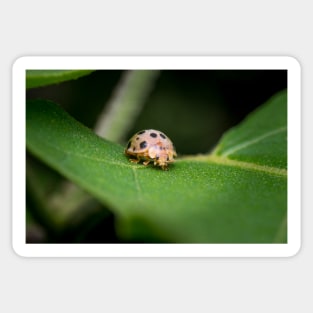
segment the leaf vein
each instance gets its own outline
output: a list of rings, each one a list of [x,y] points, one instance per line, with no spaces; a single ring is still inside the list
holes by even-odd
[[[138,178],[137,172],[135,168],[132,168],[133,173],[135,182],[136,189],[138,193],[138,198],[141,199],[141,195],[142,191]]]
[[[229,159],[230,158],[214,155],[199,155],[192,157],[193,156],[182,157],[178,160],[176,161],[200,161],[210,162],[222,165],[242,168],[243,169],[263,172],[272,175],[278,176],[287,177],[287,171],[286,169],[270,167],[271,166],[262,165],[235,160]]]
[[[262,135],[251,140],[246,141],[230,148],[222,153],[221,155],[225,157],[233,153],[238,151],[255,144],[263,140],[268,137],[276,135],[287,130],[287,127],[281,127],[281,128],[273,130]]]

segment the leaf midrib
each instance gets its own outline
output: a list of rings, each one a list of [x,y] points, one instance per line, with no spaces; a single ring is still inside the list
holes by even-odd
[[[227,149],[220,154],[225,157],[229,155],[251,146],[269,137],[274,136],[282,132],[287,131],[287,127],[286,126],[276,129],[272,130],[269,132],[268,132],[250,140],[245,141],[232,147]]]
[[[236,167],[249,170],[253,170],[266,173],[270,175],[280,176],[287,178],[287,170],[268,166],[264,165],[255,164],[255,163],[239,161],[230,159],[227,157],[218,155],[214,154],[205,155],[183,156],[176,160],[176,162],[189,160],[192,161],[206,162],[210,162],[221,165]],[[68,155],[74,155],[74,156],[88,159],[99,162],[103,162],[108,164],[120,166],[130,168],[135,171],[137,169],[142,169],[143,167],[142,165],[128,164],[127,163],[110,161],[104,158],[99,158],[80,153],[67,151],[66,152],[62,149],[54,145],[50,144],[46,141],[45,145],[52,147],[57,150],[61,151]]]
[[[189,156],[183,157],[179,160],[183,161],[187,160],[194,161],[205,162],[209,162],[221,165],[236,167],[248,170],[252,170],[260,172],[263,172],[270,175],[279,176],[286,178],[287,178],[287,170],[258,164],[240,161],[230,159],[226,157],[211,154],[209,155],[205,155]]]

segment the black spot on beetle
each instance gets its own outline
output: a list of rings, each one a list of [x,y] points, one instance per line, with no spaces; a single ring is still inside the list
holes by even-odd
[[[154,138],[158,137],[157,136],[157,134],[155,133],[150,133],[150,136]]]
[[[160,136],[164,139],[166,139],[166,136],[162,133],[160,133]]]
[[[144,141],[140,143],[140,148],[143,149],[147,147],[147,143],[148,142]]]
[[[146,132],[144,131],[146,130],[144,130],[139,132],[136,134],[140,135]]]
[[[136,140],[139,140],[140,138],[141,137],[137,137]]]
[[[127,151],[129,149],[131,145],[131,141],[129,141],[127,147]]]
[[[137,148],[133,147],[133,151],[137,150],[135,149]]]
[[[167,161],[169,161],[169,156],[167,156]]]

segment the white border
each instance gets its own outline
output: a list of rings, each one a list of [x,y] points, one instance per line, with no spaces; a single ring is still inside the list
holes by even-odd
[[[17,59],[13,65],[12,105],[12,165],[12,242],[14,251],[20,256],[29,257],[287,257],[295,255],[300,249],[301,243],[301,149],[301,110],[300,65],[298,61],[291,57],[187,57],[183,56],[159,57],[145,57],[141,56],[133,57],[111,56],[113,57],[24,57]],[[25,109],[25,69],[165,69],[288,69],[288,244],[283,244],[129,244],[25,244]]]

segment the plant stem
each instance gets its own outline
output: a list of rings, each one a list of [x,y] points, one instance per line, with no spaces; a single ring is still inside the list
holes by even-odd
[[[100,136],[115,142],[122,142],[125,138],[127,132],[142,109],[149,94],[154,85],[154,83],[159,74],[159,70],[131,70],[124,73],[119,83],[113,93],[111,99],[104,109],[99,118],[94,130]]]

